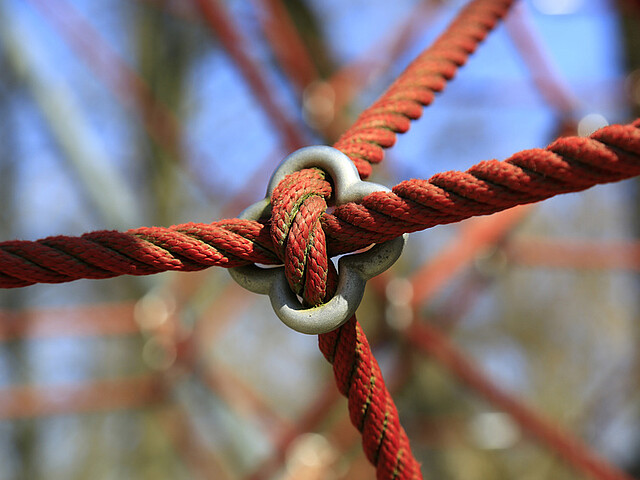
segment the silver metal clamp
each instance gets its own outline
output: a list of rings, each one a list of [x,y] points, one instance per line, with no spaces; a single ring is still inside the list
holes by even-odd
[[[375,245],[365,252],[342,256],[338,262],[339,277],[336,294],[327,303],[311,308],[304,308],[295,294],[288,285],[283,266],[272,268],[261,268],[254,265],[230,268],[229,273],[236,282],[252,292],[269,295],[272,306],[276,314],[287,326],[299,332],[307,334],[317,334],[329,332],[339,327],[354,314],[362,299],[367,281],[388,269],[400,256],[406,241],[406,234],[389,241]],[[270,199],[274,189],[285,176],[305,168],[317,167],[325,171],[331,176],[334,185],[333,202],[336,206],[357,201],[376,191],[390,191],[385,187],[375,183],[362,181],[355,166],[347,156],[335,148],[324,146],[312,146],[300,149],[286,157],[272,175],[265,198],[249,207],[241,213],[240,218],[251,220],[258,220],[268,215],[271,209]]]

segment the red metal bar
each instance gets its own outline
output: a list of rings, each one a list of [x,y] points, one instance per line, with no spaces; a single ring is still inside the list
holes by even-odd
[[[414,323],[406,332],[405,339],[420,351],[431,357],[450,372],[493,405],[510,415],[521,428],[584,475],[601,480],[632,480],[632,478],[609,463],[594,452],[583,442],[562,429],[556,422],[545,418],[520,400],[499,387],[475,366],[445,335],[426,323]]]
[[[249,54],[246,40],[240,33],[221,3],[217,0],[195,0],[202,14],[207,25],[219,40],[242,74],[253,93],[256,101],[260,104],[277,129],[282,138],[285,147],[289,152],[306,144],[304,134],[289,118],[285,111],[277,103],[274,97],[273,89],[267,85],[264,75],[260,67]]]
[[[253,473],[246,477],[246,480],[266,480],[272,477],[276,473],[283,463],[285,459],[287,451],[293,442],[303,433],[315,430],[320,423],[325,419],[328,413],[338,402],[343,397],[331,382],[327,382],[320,395],[300,418],[297,419],[295,424],[283,432],[278,440],[274,443],[274,451],[273,455],[263,462],[255,469]],[[357,434],[352,426],[351,429]]]
[[[478,370],[474,366],[446,337],[431,325],[414,323],[406,332],[405,339],[432,357],[492,403],[512,415],[522,428],[559,453],[569,463],[579,470],[599,479],[630,479],[624,474],[598,457],[579,441],[566,434],[515,398],[504,392]],[[527,212],[530,207],[518,207],[487,218],[479,218],[469,222],[457,241],[412,277],[414,292],[413,303],[415,307],[430,298],[457,272],[474,258],[481,250],[502,240],[513,227]]]
[[[193,428],[191,420],[181,407],[170,407],[160,412],[160,416],[163,426],[169,437],[174,448],[178,453],[194,478],[205,480],[214,478],[218,480],[226,480],[232,477],[222,458],[218,456],[216,452],[207,447],[199,437],[198,432]]]
[[[163,340],[166,344],[174,346],[177,353],[175,367],[182,368],[192,373],[209,389],[227,403],[234,412],[241,418],[251,417],[262,425],[264,431],[273,436],[289,427],[289,422],[263,399],[255,389],[232,374],[221,364],[204,363],[203,352],[209,349],[233,315],[238,315],[240,309],[248,307],[253,302],[254,296],[249,296],[247,291],[230,282],[222,288],[212,306],[198,320],[193,330],[186,332],[179,322],[177,315],[170,315],[167,320],[146,333]],[[167,285],[167,295],[172,295],[175,301],[174,310],[180,311],[185,302],[193,295],[193,289],[199,284],[190,277],[184,282],[177,276],[175,280]],[[213,324],[209,319],[216,319]]]
[[[262,425],[262,430],[276,443],[282,433],[293,428],[290,422],[283,417],[258,394],[253,388],[242,381],[238,377],[219,367],[208,366],[196,369],[196,374],[200,376],[207,387],[224,401],[235,413],[244,418],[251,417]]]
[[[232,374],[220,364],[204,363],[202,352],[208,350],[234,315],[238,315],[240,309],[250,306],[253,302],[254,296],[250,296],[247,291],[232,282],[224,286],[211,306],[200,317],[193,330],[185,337],[185,333],[179,324],[177,315],[173,315],[154,330],[148,333],[160,338],[164,338],[166,342],[175,346],[177,354],[175,366],[193,373],[204,385],[228,404],[235,414],[242,418],[253,417],[267,434],[274,436],[290,427],[289,422],[264,400],[255,389]],[[169,295],[173,294],[176,303],[175,310],[179,311],[188,299],[199,282],[189,281],[193,278],[189,276],[185,281],[178,277],[166,287]]]
[[[256,297],[229,279],[229,283],[225,285],[215,301],[206,310],[199,318],[193,334],[197,349],[204,352],[215,340],[228,325],[233,318],[252,305]]]
[[[416,271],[410,278],[414,292],[412,303],[416,307],[433,297],[453,277],[476,258],[479,253],[504,239],[508,234],[524,217],[532,207],[528,206],[519,206],[488,217],[479,217],[465,222],[455,242],[449,245],[432,260]]]
[[[90,383],[83,383],[62,385],[36,386],[13,386],[0,389],[0,420],[16,419],[87,412],[94,412],[141,408],[161,402],[164,398],[164,386],[162,380],[155,376],[139,376],[139,377],[102,380]]]
[[[583,269],[640,271],[640,243],[636,241],[624,241],[598,240],[535,238],[515,238],[505,244],[503,250],[509,262],[519,265],[541,268]]]
[[[18,312],[0,311],[0,341],[9,341],[21,338],[46,338],[66,336],[73,337],[130,335],[138,332],[139,328],[134,319],[133,309],[134,305],[132,302],[64,308],[36,310],[29,310]]]
[[[310,54],[282,0],[255,0],[259,5],[260,17],[264,33],[278,61],[287,75],[300,95],[308,85],[320,77]]]
[[[505,20],[505,25],[508,33],[522,59],[529,70],[533,81],[548,105],[553,109],[557,110],[564,116],[571,116],[578,104],[576,97],[571,93],[571,89],[567,83],[562,77],[552,59],[542,39],[536,30],[524,3],[517,3]]]

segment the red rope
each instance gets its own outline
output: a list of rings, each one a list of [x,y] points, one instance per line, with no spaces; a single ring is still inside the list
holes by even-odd
[[[59,236],[32,242],[17,241],[0,243],[0,288],[19,287],[37,283],[59,283],[81,278],[105,278],[125,274],[143,275],[169,270],[191,271],[213,266],[229,267],[255,262],[271,264],[279,263],[262,225],[234,220],[205,225],[188,224],[165,228],[158,227],[134,229],[124,233],[110,231],[94,232],[78,238]],[[381,161],[383,148],[394,144],[396,132],[407,131],[410,120],[420,116],[422,106],[431,103],[434,91],[440,91],[480,42],[506,12],[513,0],[475,0],[464,9],[445,33],[411,65],[382,98],[362,114],[359,121],[335,144],[352,158],[363,176],[370,172],[369,162]],[[338,239],[332,239],[332,228],[343,226],[344,219],[335,219],[323,214],[323,226],[328,236],[329,253],[345,253],[372,234],[364,230],[352,240],[345,237],[344,228],[338,229]],[[229,28],[211,2],[203,0],[199,4],[210,22],[221,32],[228,32]],[[307,265],[305,258],[290,252],[289,257],[300,259],[300,266],[287,261],[289,279],[294,284],[295,270]],[[240,58],[245,58],[235,47],[230,49]],[[314,239],[315,249],[325,247]],[[255,75],[248,75],[249,80],[256,80]],[[300,179],[306,174],[299,171]],[[222,37],[231,38],[231,34]]]
[[[379,366],[372,353],[365,335],[354,315],[347,323],[332,332],[319,335],[319,347],[326,359],[332,364],[337,385],[341,393],[347,397],[350,417],[352,423],[362,435],[363,448],[368,460],[376,467],[377,478],[402,480],[409,479],[422,479],[420,466],[413,456],[406,433],[400,424],[397,409],[383,379]]]
[[[339,139],[333,146],[342,151],[350,157],[356,166],[362,178],[368,177],[372,171],[371,164],[379,163],[384,158],[384,150],[395,143],[397,133],[404,133],[409,129],[411,120],[417,119],[421,116],[423,107],[431,104],[437,92],[441,92],[486,36],[507,13],[514,0],[476,0],[469,3],[436,41],[410,64],[407,68],[380,98],[367,109],[361,113],[356,122]]]
[[[549,107],[565,118],[571,117],[578,106],[577,98],[571,93],[568,83],[554,63],[548,50],[545,46],[543,40],[533,25],[532,16],[523,3],[518,3],[512,10],[509,17],[505,23],[506,29],[521,58],[529,71],[532,80],[542,97]]]
[[[631,124],[609,126],[595,132],[590,138],[568,137],[557,140],[545,149],[524,150],[503,161],[492,160],[479,163],[465,172],[453,171],[436,174],[428,180],[408,180],[394,187],[392,193],[377,192],[366,197],[359,203],[352,203],[336,208],[333,214],[323,213],[320,220],[323,228],[313,230],[325,232],[329,256],[344,253],[406,233],[454,222],[473,216],[490,214],[521,204],[533,203],[562,193],[581,191],[597,184],[612,182],[640,175],[640,118]],[[107,278],[125,274],[146,275],[170,270],[193,271],[213,266],[230,267],[251,263],[282,264],[270,235],[270,224],[234,219],[205,224],[190,223],[169,227],[142,227],[125,232],[103,231],[88,233],[79,237],[57,236],[34,241],[0,241],[0,288],[20,287],[37,283],[61,283],[83,278]],[[288,181],[314,177],[318,191],[327,193],[330,184],[315,175],[323,176],[317,170],[309,169],[292,175]],[[300,262],[307,265],[308,255]],[[289,223],[295,216],[290,213]]]
[[[595,184],[615,181],[640,174],[640,119],[631,125],[606,127],[587,139],[574,137],[558,140],[547,148],[523,151],[502,162],[494,160],[480,163],[466,172],[446,172],[425,180],[408,180],[395,187],[392,193],[375,192],[359,202],[338,207],[332,216],[324,211],[331,187],[320,170],[309,169],[289,175],[273,192],[271,222],[266,224],[232,219],[205,225],[191,223],[167,228],[141,228],[123,232],[96,232],[77,237],[52,237],[34,242],[16,241],[0,243],[0,287],[17,287],[39,282],[56,283],[81,278],[105,278],[123,274],[147,274],[167,270],[196,270],[215,265],[228,267],[251,263],[284,263],[290,286],[312,306],[335,293],[336,271],[326,254],[344,253],[409,232],[478,215],[493,213],[519,204],[535,202],[557,194],[586,189]],[[470,3],[441,37],[405,71],[383,96],[366,111],[335,145],[351,157],[363,177],[371,172],[370,164],[382,161],[383,149],[395,143],[395,134],[407,131],[411,120],[421,117],[422,107],[431,103],[435,92],[441,91],[510,6],[513,0],[476,0]],[[319,336],[320,349],[332,364],[339,389],[348,398],[351,421],[363,435],[363,446],[368,459],[376,466],[378,479],[421,479],[419,466],[410,451],[408,439],[399,422],[396,409],[363,332],[354,317],[336,331]],[[212,24],[215,20],[210,2],[203,0],[199,3]]]
[[[403,182],[393,188],[393,193],[377,192],[368,196],[359,204],[351,203],[336,208],[333,215],[324,215],[323,221],[327,235],[329,253],[344,253],[346,245],[352,250],[406,233],[429,228],[436,225],[456,222],[474,216],[491,214],[517,205],[532,203],[560,194],[584,190],[598,184],[620,181],[640,174],[640,118],[628,125],[612,125],[596,131],[589,137],[565,137],[557,140],[544,149],[523,150],[504,161],[491,160],[480,162],[465,172],[453,171],[436,174],[428,180],[411,180]]]

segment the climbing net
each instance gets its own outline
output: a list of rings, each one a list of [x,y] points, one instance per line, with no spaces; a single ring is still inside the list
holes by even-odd
[[[18,288],[40,283],[61,283],[82,279],[103,279],[123,275],[148,275],[168,271],[196,272],[213,266],[231,268],[254,264],[283,265],[289,287],[309,306],[320,306],[333,297],[339,276],[329,257],[351,253],[411,232],[505,211],[496,221],[493,232],[506,232],[526,211],[512,208],[530,204],[564,193],[581,191],[599,184],[615,182],[640,175],[640,118],[627,124],[606,126],[585,137],[567,135],[542,148],[521,151],[504,160],[481,161],[467,170],[442,172],[423,180],[405,180],[387,192],[379,191],[329,210],[334,187],[324,170],[307,167],[285,177],[272,192],[270,217],[257,220],[234,218],[207,223],[189,223],[167,227],[143,227],[122,231],[94,231],[77,237],[55,236],[33,241],[0,241],[0,288]],[[363,180],[384,160],[384,154],[436,98],[467,60],[513,6],[513,0],[474,0],[464,7],[442,35],[404,70],[379,99],[366,109],[332,146],[349,157]],[[378,479],[422,479],[421,466],[414,456],[390,392],[361,325],[354,316],[336,330],[318,335],[321,352],[332,366],[338,391],[347,398],[350,422],[361,433],[364,455],[376,469]],[[405,331],[407,342],[431,355],[501,409],[509,413],[522,428],[548,446],[579,471],[597,478],[629,478],[580,442],[497,387],[458,352],[442,333],[415,320]],[[198,1],[204,14],[257,92],[264,89],[244,54],[234,46],[237,41],[214,2]],[[304,143],[272,104],[266,103],[286,134],[290,148]],[[426,299],[430,292],[416,280],[416,290]],[[283,446],[291,444],[294,434],[282,438]],[[335,400],[329,395],[321,401],[331,403]],[[273,468],[266,464],[260,475]]]

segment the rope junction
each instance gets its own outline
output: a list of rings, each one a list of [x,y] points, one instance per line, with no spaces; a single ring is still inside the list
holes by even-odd
[[[197,271],[211,266],[234,267],[252,263],[284,264],[289,286],[311,306],[320,305],[334,294],[338,276],[329,256],[350,252],[412,232],[481,215],[487,215],[519,205],[536,202],[563,193],[580,191],[601,183],[613,182],[640,175],[640,119],[629,124],[604,127],[587,138],[568,137],[557,140],[546,148],[521,151],[503,161],[492,160],[480,162],[464,172],[452,171],[437,174],[427,180],[405,180],[389,192],[374,192],[358,202],[342,205],[327,213],[332,187],[324,172],[314,167],[293,173],[280,182],[271,196],[272,217],[259,221],[231,219],[205,224],[188,223],[169,227],[141,227],[124,232],[102,231],[88,233],[79,237],[57,236],[34,241],[0,241],[0,288],[24,287],[36,283],[61,283],[83,278],[101,279],[125,274],[144,275],[168,271]],[[383,160],[384,149],[394,145],[397,133],[404,133],[430,103],[506,13],[514,0],[474,0],[464,8],[446,32],[410,65],[379,100],[361,114],[357,122],[333,145],[351,158],[363,178],[371,174],[371,165]],[[421,479],[420,466],[411,453],[408,438],[399,422],[398,414],[365,336],[354,316],[338,329],[318,336],[321,351],[333,367],[339,390],[348,398],[350,419],[362,434],[365,455],[376,466],[378,479]]]
[[[436,174],[428,180],[407,180],[394,187],[391,193],[377,192],[367,196],[359,203],[350,203],[336,208],[331,215],[324,210],[332,189],[322,170],[306,169],[288,176],[273,193],[273,217],[262,222],[232,219],[205,224],[188,223],[169,227],[141,227],[124,232],[110,231],[91,232],[78,237],[58,236],[32,241],[0,241],[0,288],[22,287],[36,283],[61,283],[83,278],[101,279],[125,274],[146,275],[170,270],[193,271],[215,266],[228,268],[252,263],[281,264],[284,258],[290,280],[297,293],[302,287],[300,275],[311,261],[310,275],[315,275],[317,265],[326,265],[322,236],[326,236],[326,251],[329,256],[346,253],[408,233],[481,215],[487,215],[522,204],[533,203],[560,194],[584,190],[598,184],[613,182],[640,175],[640,119],[629,124],[604,127],[588,137],[567,137],[557,140],[546,148],[521,151],[504,161],[491,160],[478,163],[465,172],[453,171]],[[314,248],[307,248],[309,239],[313,239]],[[296,257],[296,252],[305,252],[305,258]]]

